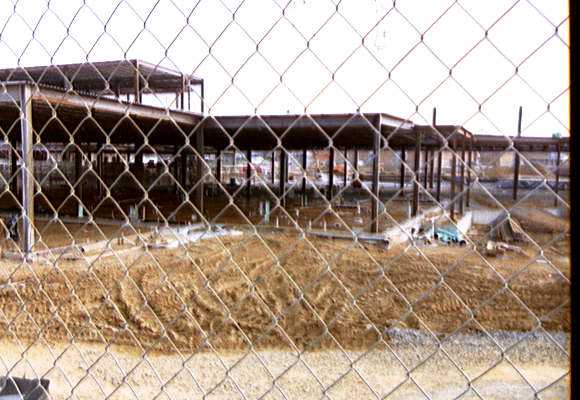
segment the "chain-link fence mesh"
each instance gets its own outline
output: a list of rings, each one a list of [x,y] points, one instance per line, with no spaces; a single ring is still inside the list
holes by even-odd
[[[0,398],[163,398],[331,398],[566,398],[569,381],[568,345],[570,328],[568,7],[565,1],[319,1],[237,0],[61,1],[7,0],[0,4],[0,210],[3,230],[0,265]]]

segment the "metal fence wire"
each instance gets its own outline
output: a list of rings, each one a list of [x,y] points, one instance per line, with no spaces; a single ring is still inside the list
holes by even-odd
[[[94,399],[99,398],[331,399],[567,398],[569,382],[570,285],[569,188],[569,14],[567,1],[528,1],[244,0],[194,1],[178,0],[6,0],[0,3],[0,213],[2,226],[0,268],[0,398]]]

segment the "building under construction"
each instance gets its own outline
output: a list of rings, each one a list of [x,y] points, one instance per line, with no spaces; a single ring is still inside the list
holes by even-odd
[[[96,218],[126,219],[134,212],[141,221],[227,223],[242,222],[295,225],[299,219],[289,213],[296,209],[308,216],[301,228],[311,227],[331,204],[342,207],[364,208],[368,211],[356,227],[347,222],[344,228],[374,234],[383,232],[389,224],[385,212],[398,201],[408,203],[411,217],[429,204],[444,205],[453,219],[470,206],[472,191],[484,179],[473,174],[478,158],[485,154],[513,154],[514,166],[509,180],[512,199],[517,199],[521,186],[520,171],[525,168],[535,171],[537,165],[521,165],[520,154],[526,152],[554,153],[554,176],[535,180],[556,193],[565,186],[560,166],[568,148],[568,138],[483,135],[471,132],[460,126],[437,124],[435,110],[431,125],[417,125],[411,121],[384,113],[213,116],[206,114],[204,108],[204,80],[138,60],[123,60],[91,63],[18,68],[0,70],[0,131],[3,142],[1,150],[4,189],[0,206],[5,212],[17,212],[21,220],[20,250],[26,254],[35,251],[35,239],[42,235],[36,228],[34,216],[67,216],[86,221]],[[262,202],[268,202],[273,219],[256,212]],[[150,105],[161,99],[168,101],[169,105]]]

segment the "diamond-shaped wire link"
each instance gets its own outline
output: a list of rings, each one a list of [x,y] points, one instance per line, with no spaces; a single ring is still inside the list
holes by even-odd
[[[0,218],[2,235],[0,270],[0,394],[42,391],[50,398],[282,398],[561,398],[569,385],[570,288],[569,109],[569,12],[566,2],[447,0],[421,3],[378,0],[254,0],[46,1],[9,0],[0,5]],[[32,387],[18,383],[16,378],[29,378]]]

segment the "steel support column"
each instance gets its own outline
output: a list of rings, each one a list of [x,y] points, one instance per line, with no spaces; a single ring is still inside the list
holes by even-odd
[[[413,187],[412,206],[412,210],[411,215],[415,217],[418,213],[419,207],[419,184],[420,164],[421,152],[422,138],[422,134],[416,131],[415,138],[414,165],[414,174]]]
[[[307,204],[307,194],[306,190],[307,178],[307,150],[303,148],[302,157],[302,168],[304,172],[302,173],[304,174],[302,178],[302,206],[306,206]]]
[[[379,220],[378,222],[379,208],[380,182],[380,171],[381,137],[381,120],[379,115],[376,130],[373,130],[374,137],[373,146],[372,178],[372,185],[371,189],[372,193],[371,200],[371,233],[379,233]]]
[[[141,79],[139,71],[139,61],[135,61],[134,66],[135,69],[134,74],[134,103],[141,103],[142,101],[141,89],[140,84]]]
[[[247,150],[246,157],[246,202],[249,207],[251,195],[251,181],[252,173],[251,164],[252,156],[252,152],[251,150]]]
[[[286,178],[285,180],[286,174],[285,169],[287,168],[287,164],[286,160],[287,156],[285,149],[280,149],[279,168],[279,199],[281,207],[285,207],[286,204],[285,200],[286,182]]]
[[[473,137],[470,137],[469,144],[468,160],[467,181],[468,187],[467,185],[466,202],[466,207],[469,208],[470,206],[470,202],[471,186],[472,180],[471,173],[473,157]]]
[[[424,156],[423,175],[423,186],[425,191],[428,187],[427,185],[428,183],[428,172],[429,160],[428,162],[429,156],[429,149],[425,148],[424,152]]]
[[[271,182],[273,186],[275,183],[275,151],[272,151],[271,156]]]
[[[442,148],[438,150],[437,159],[437,168],[436,189],[436,200],[439,202],[441,199],[441,192],[442,166],[443,150]]]
[[[452,149],[451,147],[452,152],[451,159],[451,178],[450,187],[451,185],[450,194],[450,214],[451,220],[455,221],[455,203],[456,181],[456,165],[457,161],[455,152],[456,150],[456,144],[455,138],[452,143]]]
[[[103,183],[99,182],[98,183],[98,196],[97,203],[103,198],[104,190],[104,180],[103,159],[103,144],[100,145],[100,150],[97,154],[96,162],[97,164],[97,174],[99,178]]]
[[[465,196],[464,192],[465,188],[465,171],[466,151],[465,136],[463,136],[461,142],[461,154],[460,177],[460,185],[459,189],[461,194],[459,200],[459,211],[460,215],[464,215],[465,203]]]
[[[347,177],[348,171],[348,151],[345,147],[344,152],[344,161],[343,165],[344,169],[343,174],[343,188],[346,189],[348,176]]]
[[[328,201],[331,201],[333,196],[334,176],[335,154],[335,150],[333,146],[331,146],[329,150],[329,155],[328,178],[328,185],[326,195]]]
[[[516,201],[518,194],[519,177],[520,169],[520,157],[518,152],[514,149],[514,166],[513,189],[513,200]],[[522,108],[521,105],[519,109],[518,120],[518,128],[517,137],[520,138],[521,136],[522,114]]]
[[[561,154],[561,146],[559,142],[558,142],[556,148],[557,152],[556,169],[555,182],[555,186],[554,190],[557,195],[559,190],[560,172]],[[554,206],[558,207],[559,201],[559,200],[557,196],[555,197]]]
[[[221,184],[222,182],[222,153],[221,151],[217,151],[216,156],[216,166],[215,177],[217,182]]]
[[[195,141],[194,145],[196,162],[195,167],[194,191],[194,205],[199,213],[203,214],[204,210],[204,162],[203,158],[204,150],[204,128],[202,127],[195,132]]]
[[[16,199],[18,196],[18,176],[16,172],[17,170],[18,158],[18,154],[16,149],[19,143],[15,142],[14,144],[10,146],[10,183],[9,187],[12,194]]]
[[[401,150],[400,172],[400,180],[399,184],[401,192],[401,196],[404,197],[405,179],[405,170],[406,154],[406,150],[403,146]]]
[[[32,116],[32,105],[30,89],[26,84],[20,86],[20,101],[21,117],[20,121],[21,137],[21,147],[22,163],[21,170],[22,192],[22,233],[21,249],[27,256],[32,250],[35,242],[34,235],[34,185],[33,133]]]
[[[429,189],[433,189],[434,187],[434,168],[435,154],[434,150],[430,150],[429,164],[430,162],[429,169],[429,181],[428,185]]]

